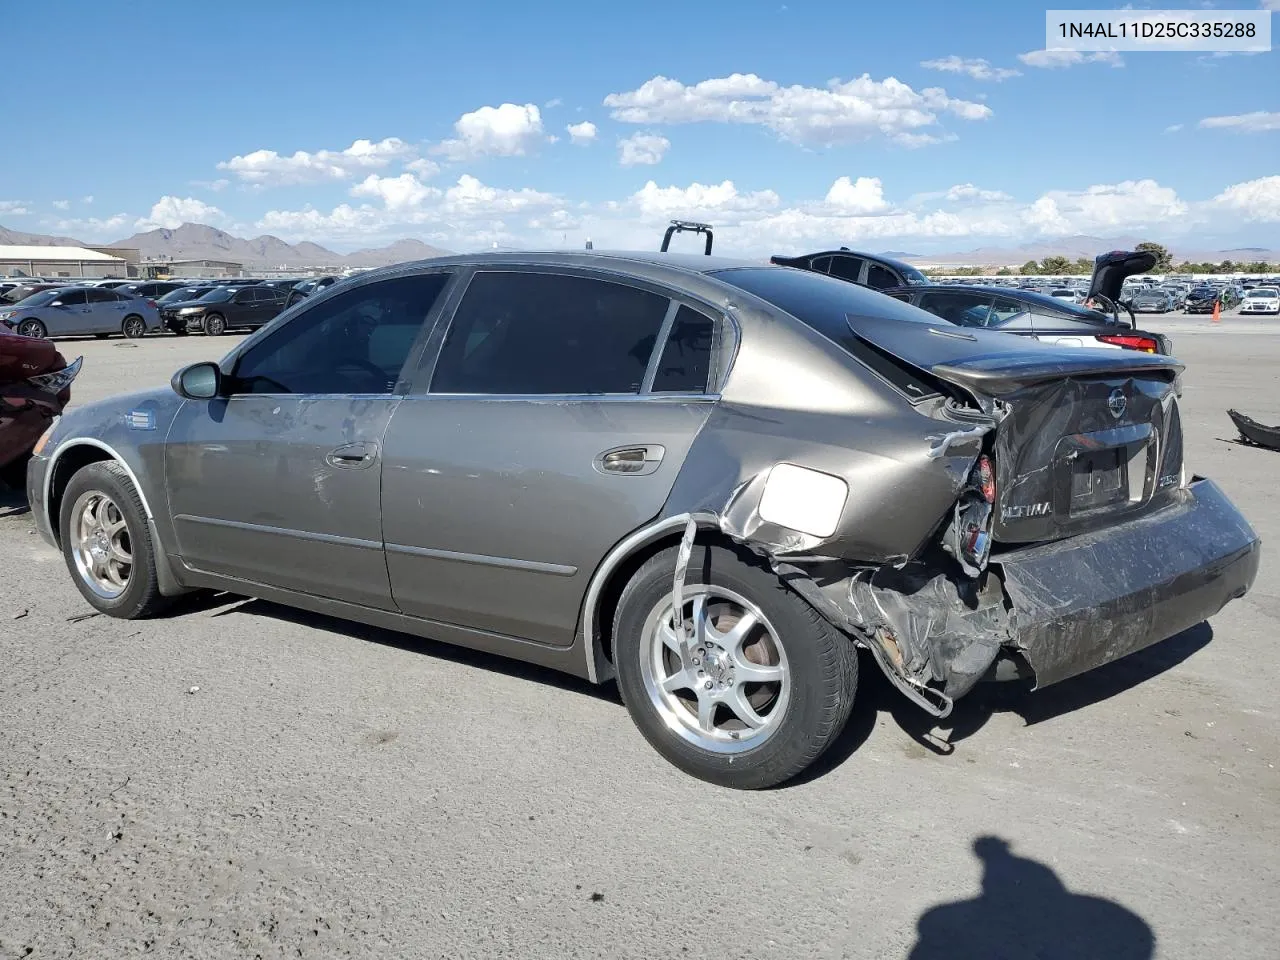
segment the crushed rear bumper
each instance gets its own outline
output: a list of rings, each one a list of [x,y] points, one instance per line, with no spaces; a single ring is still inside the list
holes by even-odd
[[[1149,515],[1090,534],[993,556],[1012,607],[1008,625],[1012,640],[1004,644],[1022,653],[1034,672],[1037,687],[1055,683],[1124,656],[1172,636],[1216,614],[1228,601],[1244,595],[1254,582],[1260,562],[1260,539],[1245,519],[1215,483],[1200,478],[1185,488],[1178,502]]]

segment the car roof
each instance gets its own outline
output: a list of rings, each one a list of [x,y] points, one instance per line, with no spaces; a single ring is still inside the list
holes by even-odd
[[[718,293],[724,291],[716,280],[708,275],[718,271],[739,268],[778,270],[785,269],[763,261],[690,254],[677,254],[647,251],[497,251],[447,256],[403,263],[364,272],[347,279],[361,284],[378,278],[426,268],[454,266],[489,268],[528,266],[595,268],[636,278],[674,285],[691,285],[704,288],[705,293],[710,294],[709,284],[715,283]]]

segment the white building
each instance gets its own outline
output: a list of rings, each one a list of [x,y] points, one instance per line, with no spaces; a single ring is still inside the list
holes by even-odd
[[[78,277],[124,278],[130,275],[126,258],[79,246],[7,245],[0,245],[0,277]]]

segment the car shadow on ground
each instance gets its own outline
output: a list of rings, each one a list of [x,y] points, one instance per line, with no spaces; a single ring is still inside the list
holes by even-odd
[[[548,668],[413,635],[303,610],[260,599],[246,599],[225,594],[201,600],[197,594],[181,600],[191,603],[206,603],[209,607],[224,605],[223,609],[212,615],[217,617],[238,614],[263,616],[391,647],[550,686],[570,692],[622,705],[615,683],[600,685]]]
[[[871,657],[862,655],[859,665],[859,689],[848,725],[834,744],[792,784],[819,778],[845,762],[871,735],[880,716],[886,714],[919,745],[940,756],[953,755],[957,744],[978,732],[996,713],[1015,713],[1029,726],[1112,698],[1173,668],[1206,646],[1214,636],[1209,622],[1202,622],[1168,639],[1116,661],[1035,692],[1025,683],[983,683],[954,704],[951,715],[939,721],[902,696],[885,678]]]
[[[981,683],[969,695],[957,701],[951,715],[942,721],[928,715],[891,686],[869,655],[860,656],[858,694],[849,720],[842,734],[809,769],[783,786],[788,787],[816,780],[840,766],[871,737],[879,717],[886,714],[917,743],[941,757],[955,753],[956,744],[977,733],[996,713],[1015,713],[1029,726],[1086,707],[1118,695],[1182,663],[1213,640],[1212,627],[1205,621],[1173,637],[1089,672],[1035,692],[1020,683]],[[248,599],[223,593],[200,592],[179,599],[173,614],[201,612],[221,607],[213,616],[245,615],[267,617],[511,676],[623,706],[615,683],[597,685],[558,671],[492,654],[258,599]]]
[[[1046,960],[1087,960],[1105,957],[1109,960],[1148,960],[1154,955],[1155,933],[1139,915],[1110,899],[1070,892],[1052,868],[1035,860],[1013,854],[1007,841],[990,835],[976,839],[972,849],[982,863],[981,893],[975,898],[940,904],[926,911],[917,922],[917,938],[908,960],[997,960],[1019,958]]]

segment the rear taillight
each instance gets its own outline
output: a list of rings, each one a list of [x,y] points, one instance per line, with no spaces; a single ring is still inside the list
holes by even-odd
[[[1149,353],[1158,353],[1158,342],[1153,338],[1135,335],[1100,335],[1095,338],[1101,342],[1110,344],[1127,349],[1131,349]]]
[[[153,308],[157,308],[157,303],[154,299],[146,298],[145,303],[149,306]]]
[[[995,470],[993,462],[990,457],[984,455],[979,458],[975,472],[975,479],[984,500],[989,504],[994,503],[996,491],[995,482]]]

